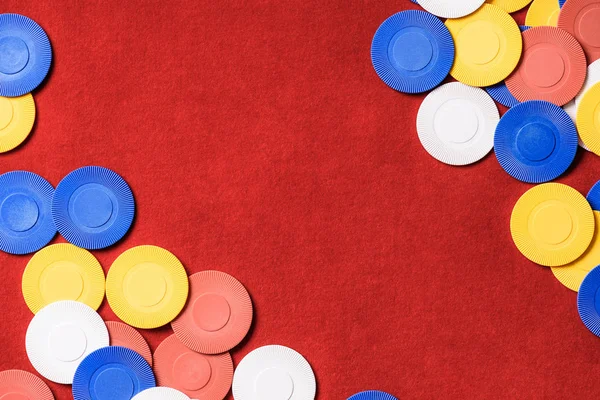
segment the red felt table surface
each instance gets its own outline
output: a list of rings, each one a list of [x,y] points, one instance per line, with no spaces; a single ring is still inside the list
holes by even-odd
[[[0,173],[22,168],[42,175],[55,185],[71,170],[86,165],[101,165],[119,172],[129,183],[136,197],[137,217],[130,234],[114,248],[94,252],[106,270],[121,252],[136,245],[153,244],[167,248],[180,258],[190,274],[211,268],[229,272],[247,286],[257,312],[250,336],[232,353],[236,364],[252,349],[266,344],[286,344],[303,354],[313,366],[318,382],[318,400],[343,399],[360,390],[381,389],[402,399],[591,398],[600,395],[600,340],[585,329],[577,314],[576,294],[562,286],[548,269],[528,262],[516,249],[509,234],[509,217],[515,201],[531,186],[512,179],[500,167],[493,153],[475,165],[459,168],[437,163],[420,145],[415,128],[416,113],[424,95],[407,96],[387,88],[376,75],[369,60],[372,35],[383,20],[401,9],[418,8],[407,0],[258,1],[50,0],[3,0],[0,11],[27,14],[45,27],[54,47],[53,69],[45,85],[34,94],[39,114],[33,135],[20,149],[0,156]],[[32,371],[23,343],[31,316],[21,295],[21,275],[30,257],[0,254],[1,348],[0,369],[18,368]],[[600,177],[600,159],[582,150],[568,173],[560,179],[585,193]],[[172,332],[167,328],[142,332],[153,349]],[[70,398],[70,386],[50,385],[58,400]],[[116,319],[105,301],[99,312],[108,320]]]

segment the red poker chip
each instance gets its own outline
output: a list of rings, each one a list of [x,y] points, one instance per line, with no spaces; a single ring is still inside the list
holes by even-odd
[[[171,324],[174,331],[181,342],[194,351],[205,354],[219,354],[230,350],[242,341],[248,332],[252,323],[253,311],[252,304],[249,294],[241,283],[231,276],[225,273],[216,271],[204,271],[189,276],[190,289],[188,303],[180,315]]]
[[[15,400],[27,399],[42,400],[54,400],[54,396],[49,388],[42,379],[31,373],[20,370],[8,370],[0,372],[0,399]]]
[[[170,335],[159,345],[154,354],[154,371],[159,386],[165,386],[177,389],[193,399],[212,400],[221,400],[225,398],[231,387],[233,376],[233,362],[229,353],[214,355],[207,355],[198,353],[190,349],[180,342],[175,335]]]
[[[583,86],[587,71],[586,57],[581,46],[573,36],[564,30],[554,27],[542,26],[529,29],[523,33],[523,53],[521,61],[516,70],[506,80],[506,85],[515,98],[521,102],[532,100],[544,100],[561,106],[572,100],[579,92]]]
[[[140,354],[148,363],[151,367],[153,365],[152,354],[148,344],[142,335],[134,328],[124,323],[115,321],[106,321],[105,324],[109,332],[110,344],[112,346],[119,346],[128,348]]]
[[[577,39],[584,49],[589,64],[600,58],[600,0],[569,0],[563,6],[560,13],[558,23],[558,27],[567,31]]]

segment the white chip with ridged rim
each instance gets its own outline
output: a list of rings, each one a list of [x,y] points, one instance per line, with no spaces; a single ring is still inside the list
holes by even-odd
[[[418,0],[418,4],[422,6],[427,11],[439,17],[448,18],[459,18],[470,14],[474,12],[484,4],[485,0]]]
[[[578,94],[575,99],[575,114],[585,94],[590,88],[600,81],[600,59],[593,62],[593,63],[588,66],[586,78],[582,88]]]
[[[143,391],[134,396],[131,400],[191,400],[188,396],[178,390],[166,387],[155,387]]]
[[[576,100],[573,100],[566,104],[562,107],[567,114],[571,117],[572,121],[576,124],[576,120],[577,108],[575,101]],[[580,147],[588,151],[590,150],[585,146],[585,145],[579,136],[579,142],[578,142]]]

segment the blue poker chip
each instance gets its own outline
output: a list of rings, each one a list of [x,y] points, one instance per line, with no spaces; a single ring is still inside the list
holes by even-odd
[[[503,105],[510,108],[520,103],[510,92],[504,82],[499,83],[485,88],[486,91],[494,100]]]
[[[518,104],[507,111],[498,123],[495,134],[494,145],[496,156],[501,166],[508,174],[521,181],[531,183],[541,183],[551,181],[566,171],[573,161],[578,147],[578,135],[573,121],[563,109],[549,102],[535,100]]]
[[[587,200],[590,204],[593,210],[598,211],[600,211],[600,181],[597,181],[593,186],[588,193],[586,197]]]
[[[12,254],[26,254],[38,251],[50,242],[56,233],[56,228],[52,218],[51,209],[51,204],[54,188],[43,178],[36,174],[25,171],[14,171],[0,175],[0,250]]]
[[[15,97],[29,93],[42,83],[49,71],[52,58],[52,52],[49,38],[43,29],[34,21],[27,17],[17,14],[0,14],[0,96]]]
[[[150,366],[141,355],[130,349],[118,346],[109,346],[97,350],[89,354],[80,364],[76,370],[73,381],[72,390],[74,400],[129,400],[137,394],[142,391],[156,386],[155,376]]]
[[[72,244],[87,249],[99,249],[107,247],[115,243],[125,235],[132,224],[135,212],[135,205],[132,191],[126,182],[116,173],[104,167],[90,166],[78,169],[67,175],[57,186],[52,202],[52,214],[59,233]]]
[[[371,54],[372,62],[378,76],[390,87],[398,91],[406,93],[421,93],[437,87],[447,76],[454,62],[454,43],[449,31],[439,18],[427,12],[416,10],[410,10],[394,14],[383,22],[376,32],[372,41]]]
[[[523,25],[519,26],[520,31],[523,32],[524,32],[531,28],[531,26],[528,26]]]
[[[585,326],[595,335],[600,337],[600,301],[597,295],[600,289],[600,266],[595,266],[586,276],[583,280],[580,286],[577,298],[577,306],[580,317]]]
[[[558,0],[559,4],[559,6],[562,8],[563,7],[567,0]]]
[[[366,391],[358,393],[348,398],[347,400],[397,400],[397,398],[387,393],[381,391],[369,390],[371,391]]]

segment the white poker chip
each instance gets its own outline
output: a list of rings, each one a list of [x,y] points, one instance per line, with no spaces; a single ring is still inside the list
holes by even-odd
[[[50,381],[63,384],[71,384],[76,370],[83,359],[92,352],[98,349],[109,345],[109,336],[108,331],[100,315],[94,310],[85,304],[74,301],[59,301],[50,304],[40,310],[33,318],[29,325],[26,335],[26,352],[31,363],[38,373]]]
[[[586,78],[584,84],[582,88],[576,97],[575,101],[576,106],[575,113],[586,92],[593,86],[600,81],[600,59],[593,62],[593,63],[588,66]]]
[[[254,350],[244,357],[235,371],[233,381],[232,392],[235,400],[278,400],[282,399],[293,400],[314,400],[316,393],[316,380],[312,369],[307,360],[300,354],[294,350],[283,346],[275,345],[269,345]]]
[[[188,396],[178,390],[166,387],[153,387],[155,388],[150,388],[143,391],[134,396],[131,400],[191,400]]]
[[[418,3],[421,6],[427,11],[439,17],[446,18],[459,18],[470,14],[474,12],[484,4],[485,0],[419,0]]]
[[[464,165],[471,164],[481,159],[493,149],[495,130],[500,118],[498,110],[492,98],[482,89],[473,87],[457,82],[452,82],[441,86],[430,93],[424,100],[419,109],[417,119],[417,130],[420,141],[427,152],[441,162],[452,165]]]
[[[574,123],[576,124],[576,120],[577,108],[575,101],[576,100],[573,100],[563,106],[564,111],[569,115],[573,122]],[[579,136],[579,146],[584,149],[588,151],[590,150],[585,146],[585,145]]]

